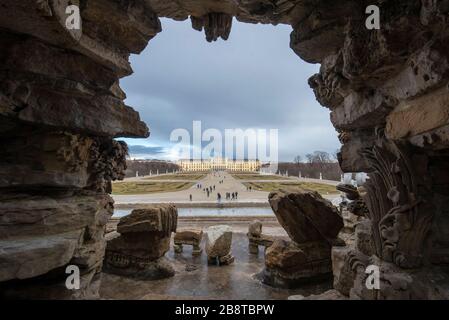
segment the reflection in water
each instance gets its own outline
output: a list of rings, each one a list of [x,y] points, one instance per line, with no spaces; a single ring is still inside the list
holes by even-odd
[[[104,272],[101,293],[103,298],[110,299],[139,299],[145,296],[158,299],[170,299],[174,297],[181,299],[189,299],[193,297],[200,299],[253,300],[279,299],[284,300],[291,295],[298,295],[308,296],[312,294],[319,294],[332,288],[332,281],[326,281],[318,283],[305,284],[296,289],[277,289],[261,283],[259,275],[265,266],[264,251],[260,250],[258,255],[248,254],[248,242],[246,234],[234,232],[232,240],[232,254],[235,258],[234,264],[219,267],[207,264],[207,255],[204,251],[201,256],[192,257],[192,246],[184,246],[183,252],[178,254],[171,248],[165,255],[176,267],[177,271],[175,277],[152,281],[142,281],[111,275]],[[205,240],[203,239],[202,247],[204,248]],[[193,271],[186,268],[193,267]]]
[[[274,216],[272,209],[269,207],[260,207],[262,208],[254,207],[243,207],[241,208],[178,208],[178,215],[181,216]],[[132,209],[115,209],[113,217],[121,217],[127,215],[131,213]]]

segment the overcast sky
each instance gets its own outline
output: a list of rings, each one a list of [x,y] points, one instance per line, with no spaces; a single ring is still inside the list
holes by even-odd
[[[150,128],[151,136],[147,139],[125,139],[130,147],[131,157],[168,159],[176,160],[171,152],[170,133],[176,128],[185,128],[192,133],[192,122],[198,120],[202,122],[202,129],[215,128],[221,130],[239,128],[279,129],[279,161],[292,161],[297,154],[303,156],[316,150],[334,153],[340,146],[336,133],[329,120],[329,111],[318,104],[307,82],[308,78],[319,70],[319,65],[305,64],[289,47],[290,26],[257,25],[240,23],[234,20],[230,38],[226,41],[221,40],[211,43],[206,42],[204,33],[193,30],[189,20],[178,22],[162,19],[163,31],[152,40],[144,52],[131,58],[134,74],[121,80],[121,85],[127,94],[126,104],[134,107]]]

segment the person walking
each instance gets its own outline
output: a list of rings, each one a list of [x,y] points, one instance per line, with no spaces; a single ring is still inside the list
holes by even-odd
[[[238,192],[235,192],[235,197],[237,200],[238,196]]]
[[[190,201],[192,201],[192,194],[190,194]]]
[[[221,194],[219,193],[217,193],[217,201],[220,202],[221,202]]]

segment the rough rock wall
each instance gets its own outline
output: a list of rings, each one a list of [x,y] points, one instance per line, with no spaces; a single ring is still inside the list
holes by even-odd
[[[97,297],[105,248],[104,232],[106,223],[112,214],[111,180],[123,178],[126,165],[127,145],[112,139],[116,137],[148,137],[148,129],[133,109],[123,103],[125,96],[118,84],[119,78],[131,73],[128,57],[130,53],[139,53],[160,29],[159,18],[141,1],[79,1],[82,12],[82,31],[70,31],[65,26],[66,17],[65,10],[70,1],[2,0],[0,4],[0,129],[1,137],[0,164],[0,295],[9,298],[92,298]],[[65,272],[68,265],[79,266],[81,277],[80,290],[68,290],[64,283],[68,276]]]
[[[356,247],[347,256],[345,263],[352,274],[352,289],[346,293],[352,298],[373,299],[404,298],[408,299],[447,298],[448,277],[441,269],[447,266],[449,217],[447,207],[449,200],[447,166],[449,137],[448,133],[449,95],[448,5],[448,1],[379,1],[381,16],[381,30],[369,30],[365,27],[364,2],[347,7],[341,37],[323,58],[319,45],[305,49],[300,37],[305,37],[301,21],[292,34],[292,48],[302,57],[309,61],[318,61],[322,62],[320,72],[309,80],[319,102],[331,110],[331,121],[340,134],[340,139],[343,144],[339,159],[342,170],[350,172],[368,172],[370,179],[362,190],[362,196],[369,210],[366,215],[369,226],[370,250],[362,250]],[[381,266],[381,290],[368,290],[365,286],[365,268],[369,265]],[[329,38],[336,28],[319,28],[318,34],[310,35],[312,39],[318,37]]]
[[[37,288],[40,284],[59,283],[65,276],[62,267],[70,263],[82,265],[87,287],[99,278],[96,265],[105,251],[89,249],[105,242],[100,235],[104,219],[95,220],[103,213],[111,215],[110,180],[123,176],[125,148],[113,137],[146,137],[149,131],[134,110],[123,103],[125,96],[118,83],[119,78],[130,74],[129,54],[140,52],[161,29],[158,17],[167,17],[177,20],[191,18],[193,29],[204,30],[208,41],[229,37],[232,15],[242,22],[285,23],[293,26],[290,47],[305,61],[322,64],[320,73],[311,77],[310,84],[319,102],[331,110],[331,121],[340,134],[343,145],[340,155],[341,168],[347,172],[367,171],[371,178],[362,194],[369,209],[367,215],[373,252],[363,252],[357,249],[345,265],[352,289],[348,294],[356,298],[420,298],[433,297],[430,286],[419,275],[447,279],[439,270],[449,262],[449,197],[448,154],[449,140],[448,73],[448,0],[408,0],[221,0],[80,0],[82,30],[65,29],[65,7],[74,0],[1,0],[0,6],[0,128],[2,143],[0,162],[0,180],[1,196],[0,227],[9,231],[0,233],[0,280],[3,288]],[[383,266],[383,284],[390,289],[366,292],[363,288],[364,266],[375,262]],[[381,8],[381,30],[368,30],[365,26],[366,6],[376,4]],[[35,258],[36,264],[21,263]],[[86,256],[84,266],[77,258]],[[426,290],[415,290],[422,284]]]

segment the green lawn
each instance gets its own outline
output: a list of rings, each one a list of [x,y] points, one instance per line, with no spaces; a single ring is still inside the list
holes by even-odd
[[[116,182],[112,184],[112,195],[123,195],[146,194],[164,192],[171,192],[184,190],[190,188],[195,183],[189,182]]]
[[[287,177],[283,177],[276,175],[270,175],[250,174],[232,174],[233,177],[240,180],[288,180],[291,178]]]
[[[269,192],[278,191],[282,189],[295,190],[295,189],[299,190],[316,191],[321,194],[334,194],[338,193],[335,186],[325,184],[308,182],[249,182],[245,182],[244,185],[249,187],[250,186],[256,190]]]
[[[144,180],[199,180],[203,179],[206,175],[207,174],[201,173],[187,173],[183,174],[182,173],[178,174],[166,174],[157,176],[145,177]]]

